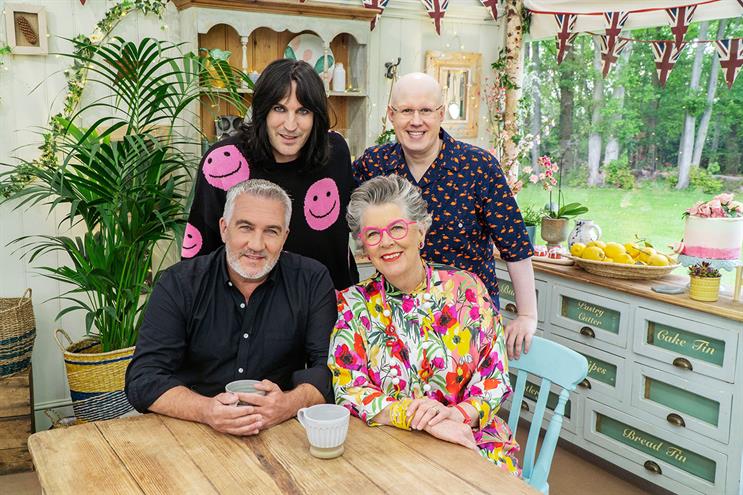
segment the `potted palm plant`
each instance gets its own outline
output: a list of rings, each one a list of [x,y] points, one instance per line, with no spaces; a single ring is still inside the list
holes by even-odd
[[[58,333],[68,340],[63,346],[73,408],[79,421],[115,418],[131,410],[123,392],[124,373],[133,353],[148,296],[163,262],[156,258],[156,249],[180,239],[184,227],[187,183],[199,157],[183,151],[189,144],[196,150],[201,136],[193,122],[193,108],[206,90],[199,83],[205,76],[207,58],[181,52],[178,45],[147,38],[136,44],[117,37],[100,44],[83,37],[74,40],[73,67],[86,67],[87,86],[102,87],[105,97],[86,99],[84,104],[54,118],[50,132],[56,148],[51,160],[22,161],[18,166],[35,179],[10,196],[21,207],[39,205],[66,212],[57,235],[26,236],[15,241],[31,263],[47,252],[61,253],[67,261],[63,266],[40,266],[41,273],[72,287],[58,297],[69,303],[57,317],[76,310],[85,314],[86,338],[74,344],[64,331]],[[221,67],[228,90],[208,96],[239,101],[234,75],[224,61],[208,61]],[[3,181],[10,178],[10,171],[0,177]]]
[[[709,302],[717,301],[719,296],[719,292],[721,277],[720,271],[713,267],[707,262],[701,262],[689,267],[690,283],[690,289],[689,294],[692,299],[700,301]]]

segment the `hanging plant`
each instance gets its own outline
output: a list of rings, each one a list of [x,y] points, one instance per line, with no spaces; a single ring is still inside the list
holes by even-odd
[[[88,46],[98,44],[106,40],[119,22],[131,12],[139,12],[145,15],[155,14],[162,23],[168,0],[123,0],[106,12],[101,20],[97,23],[91,36],[79,35],[73,39],[75,48],[72,66],[63,72],[67,80],[68,92],[64,100],[63,111],[51,117],[48,126],[48,131],[42,135],[43,143],[40,147],[41,155],[32,162],[34,166],[53,167],[57,164],[58,145],[65,130],[64,122],[72,120],[86,82],[89,63],[84,62],[90,55]],[[0,183],[0,201],[23,189],[34,178],[29,172],[30,166],[21,164]],[[2,57],[10,52],[10,48],[6,45],[0,47],[0,65],[2,65]],[[167,29],[166,25],[162,24],[161,29]]]

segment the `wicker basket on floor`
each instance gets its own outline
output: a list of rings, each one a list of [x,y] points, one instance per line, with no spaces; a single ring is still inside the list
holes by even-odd
[[[30,288],[19,298],[0,298],[0,378],[24,371],[29,367],[36,333],[35,322]]]
[[[576,265],[590,273],[611,278],[635,280],[643,280],[659,278],[669,274],[681,264],[676,264],[665,266],[633,265],[589,260],[573,256],[567,256],[575,261]]]

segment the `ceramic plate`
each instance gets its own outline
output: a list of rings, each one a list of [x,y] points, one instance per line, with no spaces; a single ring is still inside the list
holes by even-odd
[[[303,60],[311,65],[318,74],[322,74],[324,69],[324,52],[322,40],[319,36],[309,33],[305,33],[294,37],[285,48],[284,57],[295,60]],[[329,48],[328,50],[328,69],[330,78],[332,78],[335,58]]]

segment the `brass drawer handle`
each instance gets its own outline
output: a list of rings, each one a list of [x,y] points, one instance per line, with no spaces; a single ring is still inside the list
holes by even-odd
[[[668,422],[676,426],[681,427],[686,427],[685,422],[683,418],[679,415],[675,413],[670,413],[666,418]]]
[[[591,389],[592,387],[590,382],[588,379],[584,379],[583,381],[578,384],[578,386],[587,389]]]
[[[521,409],[525,411],[529,411],[530,409],[528,403],[524,400],[522,400],[521,407]]]
[[[512,303],[508,303],[505,307],[505,310],[516,314],[518,313],[516,305]]]
[[[653,473],[660,475],[662,475],[662,471],[659,465],[656,463],[652,461],[648,460],[649,461],[645,461],[644,466],[645,469]]]
[[[673,360],[672,364],[676,367],[690,371],[693,371],[693,367],[689,360],[685,358],[679,357],[678,357]]]
[[[595,338],[595,333],[592,328],[588,327],[589,326],[585,326],[581,328],[579,333],[584,336],[592,338]]]

